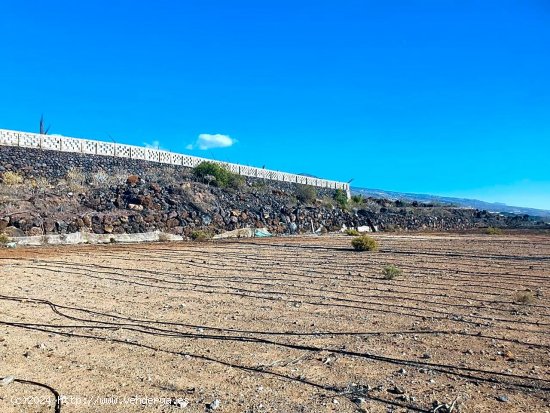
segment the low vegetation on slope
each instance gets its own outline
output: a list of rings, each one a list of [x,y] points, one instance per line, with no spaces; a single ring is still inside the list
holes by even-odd
[[[486,212],[424,204],[358,197],[348,200],[344,191],[238,176],[217,163],[204,162],[193,169],[155,163],[117,158],[61,153],[9,147],[0,151],[0,232],[10,236],[57,234],[85,231],[97,233],[133,233],[159,230],[168,233],[190,237],[198,230],[213,234],[245,227],[260,228],[266,227],[271,233],[321,233],[340,230],[343,224],[352,229],[362,226],[374,230],[392,231],[409,230],[461,230],[479,227],[517,227],[534,224],[526,216],[505,217]]]
[[[207,183],[223,188],[230,188],[237,189],[243,186],[244,182],[245,182],[244,177],[234,173],[221,165],[213,162],[205,161],[193,168],[193,174],[198,178]]]
[[[19,175],[13,172],[0,174],[0,233],[8,228],[9,235],[14,236],[90,231],[96,233],[133,233],[159,230],[192,238],[203,238],[201,234],[212,234],[244,227],[266,227],[272,233],[288,233],[311,232],[311,228],[336,231],[343,225],[358,225],[359,221],[351,212],[342,210],[332,198],[332,190],[314,189],[313,195],[303,196],[313,187],[243,177],[232,173],[218,164],[204,162],[192,170],[181,168],[174,170],[155,165],[140,174],[121,169],[112,171],[99,170],[88,172],[81,168],[69,168],[65,176],[57,178]]]

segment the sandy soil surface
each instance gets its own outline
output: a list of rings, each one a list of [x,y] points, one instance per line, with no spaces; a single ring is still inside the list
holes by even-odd
[[[0,250],[0,377],[14,376],[0,382],[0,412],[170,412],[174,411],[265,412],[550,412],[550,236],[516,234],[503,236],[473,235],[375,235],[382,249],[375,253],[351,251],[349,236],[279,238],[200,243],[181,242],[138,245],[73,246]],[[384,280],[381,269],[390,263],[402,268],[403,274],[392,280]],[[62,396],[61,406],[56,406],[54,393]],[[522,296],[529,304],[515,302]]]

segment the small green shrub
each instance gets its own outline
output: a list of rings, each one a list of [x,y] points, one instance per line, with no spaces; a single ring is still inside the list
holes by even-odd
[[[4,245],[6,244],[10,241],[9,237],[5,234],[0,234],[0,245]]]
[[[334,193],[333,198],[341,208],[345,208],[348,204],[347,192],[341,189],[337,189]]]
[[[219,187],[226,188],[234,188],[236,189],[243,185],[244,181],[243,177],[230,171],[220,164],[208,161],[205,161],[193,168],[193,173],[196,177]]]
[[[69,189],[74,192],[82,192],[84,189],[84,185],[86,180],[86,176],[81,168],[72,167],[67,171],[66,178],[67,184]]]
[[[387,232],[394,232],[398,231],[398,227],[396,225],[392,224],[388,224],[382,229]]]
[[[346,229],[345,234],[349,236],[359,236],[360,234],[360,232],[358,230],[349,228],[351,229]]]
[[[364,198],[360,195],[353,195],[351,198],[351,199],[354,203],[359,204],[363,203]]]
[[[492,227],[488,227],[485,231],[486,234],[491,235],[498,235],[502,234],[502,230],[500,228]]]
[[[251,186],[254,188],[259,189],[263,189],[267,187],[267,185],[265,181],[261,180],[256,180],[252,182]]]
[[[316,200],[317,196],[317,191],[315,187],[308,185],[298,184],[296,190],[296,197],[300,202],[308,204],[312,203]]]
[[[100,170],[94,173],[93,173],[89,176],[89,180],[93,186],[101,188],[109,187],[112,183],[112,179],[110,174],[103,170]]]
[[[2,181],[5,185],[12,186],[21,184],[23,181],[23,177],[19,174],[15,172],[9,171],[2,173]]]
[[[47,178],[43,177],[38,177],[31,181],[31,185],[32,189],[36,192],[43,192],[49,188],[50,184]]]
[[[235,189],[239,189],[243,186],[245,182],[245,178],[243,176],[233,173],[229,172],[228,182],[227,183],[227,187]]]
[[[67,172],[66,176],[67,180],[74,182],[76,184],[81,185],[85,184],[86,176],[81,168],[79,168],[71,167]]]
[[[519,291],[521,292],[517,292],[514,296],[514,301],[521,304],[531,304],[535,301],[535,297],[531,291]]]
[[[362,236],[357,237],[352,240],[351,243],[353,247],[356,251],[377,251],[379,247],[378,242],[374,239],[366,235],[362,235]]]
[[[193,231],[190,235],[190,238],[195,241],[206,241],[212,238],[212,235],[209,233],[205,231],[201,230],[195,230],[197,231]]]
[[[147,182],[152,183],[156,183],[162,186],[176,185],[178,182],[177,174],[173,171],[169,171],[164,167],[149,167],[143,174],[143,179]]]
[[[390,265],[386,265],[383,269],[382,272],[384,279],[389,280],[391,280],[402,274],[402,270],[396,266],[392,264],[388,264]]]

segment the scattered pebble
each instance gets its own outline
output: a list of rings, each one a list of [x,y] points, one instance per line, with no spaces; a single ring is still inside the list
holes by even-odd
[[[401,395],[405,393],[406,392],[402,389],[396,386],[392,386],[394,387],[390,388],[387,390],[389,393]]]
[[[12,383],[15,379],[15,377],[13,376],[7,376],[0,380],[0,386],[6,386]]]
[[[188,406],[189,402],[187,400],[179,398],[174,401],[173,405],[180,408],[184,408]]]

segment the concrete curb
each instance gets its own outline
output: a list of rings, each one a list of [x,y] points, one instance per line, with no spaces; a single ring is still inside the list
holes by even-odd
[[[183,237],[176,235],[156,231],[152,232],[129,234],[98,234],[86,232],[78,232],[69,234],[32,236],[22,237],[14,237],[10,240],[20,246],[64,245],[85,244],[127,243],[151,242],[158,241],[183,241]]]

